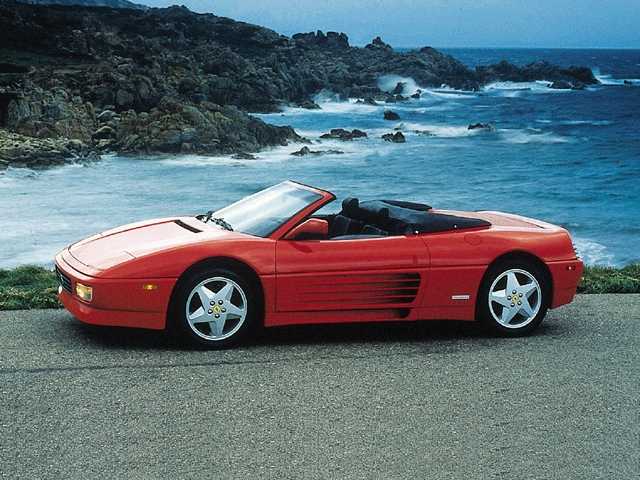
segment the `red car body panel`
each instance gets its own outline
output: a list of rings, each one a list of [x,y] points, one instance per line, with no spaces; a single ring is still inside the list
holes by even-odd
[[[65,307],[81,321],[92,324],[161,329],[165,328],[171,295],[181,275],[193,265],[209,259],[222,258],[240,262],[253,270],[259,279],[264,296],[264,325],[271,326],[291,324],[433,319],[474,320],[478,290],[486,270],[493,261],[508,253],[520,252],[536,257],[548,267],[552,283],[551,309],[573,300],[583,267],[574,251],[567,230],[541,221],[497,212],[441,212],[485,219],[492,223],[489,227],[412,235],[340,240],[286,240],[284,235],[334,198],[331,193],[315,189],[322,197],[294,215],[266,238],[228,231],[204,224],[193,217],[164,218],[131,224],[101,233],[71,245],[56,256],[56,267],[70,281],[70,290],[60,289],[60,298]],[[90,303],[74,294],[76,282],[91,286],[95,293]]]

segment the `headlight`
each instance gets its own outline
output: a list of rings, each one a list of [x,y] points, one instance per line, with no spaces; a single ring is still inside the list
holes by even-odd
[[[80,283],[76,283],[75,291],[76,291],[77,296],[86,301],[88,302],[92,301],[93,291],[92,287],[84,285]]]

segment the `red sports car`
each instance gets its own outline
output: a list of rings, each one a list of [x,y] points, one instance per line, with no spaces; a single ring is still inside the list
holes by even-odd
[[[314,213],[336,198],[332,193],[289,180],[261,191],[217,211],[193,217],[173,217],[134,223],[98,234],[67,247],[56,256],[60,300],[71,313],[83,322],[99,325],[167,329],[191,341],[210,347],[230,346],[245,338],[255,327],[294,324],[450,319],[482,322],[507,337],[529,333],[540,324],[548,309],[572,302],[583,268],[567,230],[541,221],[505,213],[437,210],[427,205],[405,201],[344,199],[340,213],[324,215]]]

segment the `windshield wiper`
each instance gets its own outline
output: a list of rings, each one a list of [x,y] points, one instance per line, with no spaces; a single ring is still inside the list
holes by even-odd
[[[213,217],[214,211],[210,211],[205,215],[200,215],[195,218],[197,218],[205,223],[210,222],[216,224],[224,229],[229,231],[233,231],[232,226],[228,222],[224,220],[224,218]]]

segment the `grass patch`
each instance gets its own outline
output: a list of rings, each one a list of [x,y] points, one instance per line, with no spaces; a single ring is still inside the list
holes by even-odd
[[[579,293],[593,294],[608,293],[640,293],[640,264],[632,264],[622,268],[591,266],[586,268],[578,288]]]
[[[9,270],[0,270],[0,310],[34,309],[39,308],[60,308],[61,306],[57,298],[58,281],[54,272],[45,268],[34,266],[22,266]]]
[[[35,309],[60,308],[61,305],[57,298],[58,282],[54,272],[46,268],[35,266],[22,266],[8,270],[0,270],[0,310]],[[640,293],[640,264],[633,264],[622,268],[606,267],[586,267],[581,281],[578,287],[578,292],[588,294],[615,293]]]

